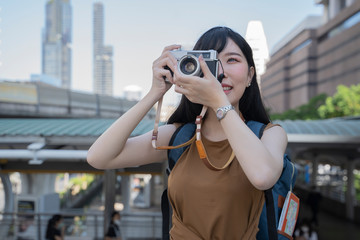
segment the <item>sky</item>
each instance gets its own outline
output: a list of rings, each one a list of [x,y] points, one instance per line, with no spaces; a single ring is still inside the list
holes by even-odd
[[[136,85],[141,87],[144,95],[150,88],[152,79],[152,62],[159,57],[164,47],[176,43],[185,46],[192,46],[203,32],[215,26],[227,26],[245,36],[246,28],[249,21],[254,20],[262,21],[270,52],[274,45],[278,42],[298,24],[309,15],[321,15],[323,10],[322,5],[316,5],[314,0],[211,0],[183,0],[179,1],[165,0],[103,0],[105,16],[105,45],[112,45],[114,49],[114,96],[121,96],[125,87],[129,85]],[[25,80],[30,79],[30,74],[41,74],[41,53],[42,33],[45,23],[45,5],[48,0],[0,0],[0,79],[15,80]],[[87,0],[70,0],[73,12],[72,47],[72,89],[80,91],[91,92],[93,88],[92,65],[92,41],[93,3],[97,1]]]

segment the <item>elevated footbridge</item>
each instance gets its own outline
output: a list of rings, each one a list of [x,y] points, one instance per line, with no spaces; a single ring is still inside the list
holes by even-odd
[[[86,161],[87,150],[97,137],[101,135],[117,118],[46,118],[42,119],[34,118],[2,118],[0,122],[0,173],[4,176],[11,172],[22,172],[26,173],[37,172],[88,172],[104,174],[104,171],[100,171],[89,166]],[[310,121],[277,121],[286,131],[288,135],[288,152],[301,171],[298,183],[302,183],[305,174],[302,170],[305,164],[310,163],[310,180],[305,184],[322,186],[318,176],[319,165],[324,164],[337,165],[346,170],[346,180],[343,178],[345,193],[344,204],[346,209],[343,213],[348,220],[359,221],[360,217],[354,209],[359,208],[357,204],[354,174],[355,169],[360,169],[360,117]],[[116,170],[114,174],[146,173],[163,174],[164,164],[152,164],[150,165]],[[132,137],[152,130],[154,119],[144,119],[133,132]],[[104,184],[107,185],[106,175]]]

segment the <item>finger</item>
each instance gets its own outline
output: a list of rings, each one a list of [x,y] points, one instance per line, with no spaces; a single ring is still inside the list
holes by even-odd
[[[199,78],[195,76],[184,75],[184,74],[180,72],[177,66],[175,66],[174,69],[174,82],[179,85],[186,87],[193,85]]]
[[[155,78],[165,78],[163,79],[167,78],[168,80],[173,82],[173,77],[170,71],[170,70],[162,68],[159,68],[155,70],[153,74]]]
[[[177,93],[186,95],[188,92],[189,91],[182,86],[180,85],[175,85],[174,91]]]
[[[162,53],[166,53],[165,52],[181,48],[181,45],[177,44],[172,44],[174,45],[170,45],[166,47],[165,47]]]
[[[177,67],[177,66],[172,67],[174,68],[174,73],[173,80],[175,85],[176,83],[176,85],[184,87],[184,86],[188,86],[190,81],[189,82],[189,77],[179,72],[178,68]]]
[[[159,70],[159,75],[164,78],[164,80],[173,84],[174,83],[172,74],[171,74],[169,70],[163,69],[164,70]]]
[[[205,78],[209,77],[213,76],[213,75],[210,70],[204,59],[202,55],[200,55],[199,60],[200,66]]]
[[[163,63],[164,65],[162,66],[168,66],[174,73],[175,68],[177,68],[177,60],[170,54],[172,56],[168,56]]]
[[[165,55],[166,57],[167,58],[171,61],[172,65],[177,65],[178,61],[177,60],[171,52],[168,52],[164,53],[164,57]]]

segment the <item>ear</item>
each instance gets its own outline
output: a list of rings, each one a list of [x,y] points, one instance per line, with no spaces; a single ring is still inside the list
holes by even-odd
[[[255,70],[253,66],[252,65],[249,69],[248,78],[248,84],[251,84],[251,82],[255,72]]]

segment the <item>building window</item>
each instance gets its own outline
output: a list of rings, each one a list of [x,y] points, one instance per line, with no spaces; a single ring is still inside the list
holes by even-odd
[[[339,3],[339,9],[340,11],[346,7],[346,0],[340,0]]]
[[[303,42],[293,49],[289,54],[290,55],[295,53],[299,51],[312,43],[312,40],[311,39],[307,39],[307,40]]]
[[[323,41],[329,38],[331,38],[339,34],[345,30],[348,29],[357,24],[360,22],[360,12],[357,12],[346,20],[337,26],[335,27],[326,34],[324,36],[320,37],[319,42]]]

